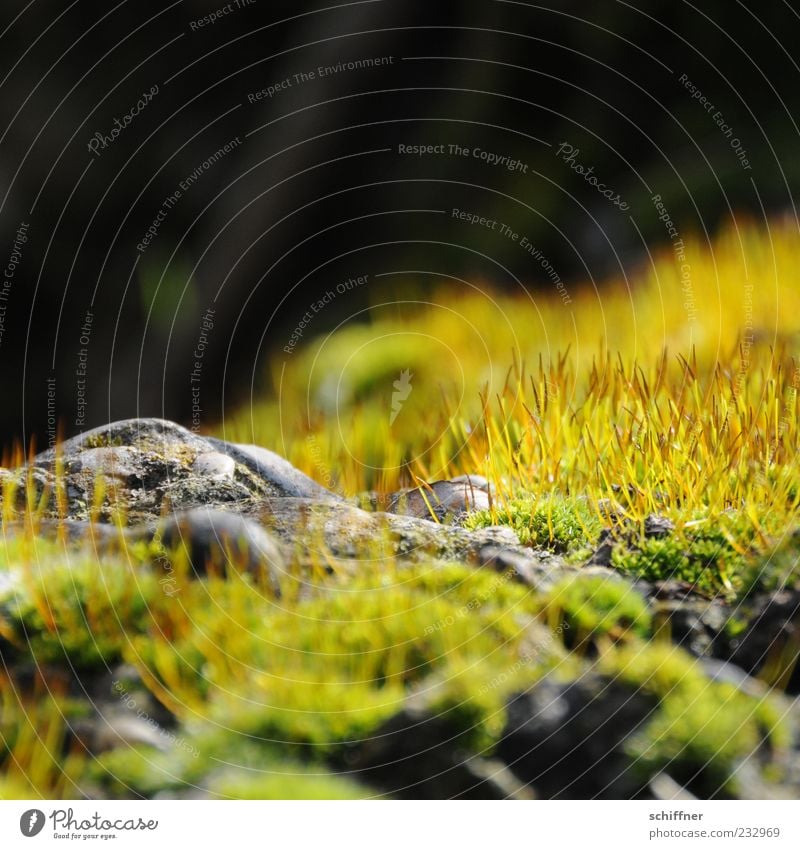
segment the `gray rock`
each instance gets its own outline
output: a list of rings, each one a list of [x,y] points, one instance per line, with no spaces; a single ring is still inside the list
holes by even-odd
[[[146,745],[165,751],[170,749],[167,736],[154,722],[123,711],[118,710],[75,720],[70,724],[70,733],[86,752],[94,756],[116,748],[126,748],[138,745]]]
[[[163,751],[173,750],[181,741],[175,717],[157,700],[144,684],[137,670],[131,666],[119,664],[115,668],[92,672],[73,673],[69,683],[70,698],[86,700],[88,707],[87,714],[71,721],[69,731],[72,746],[76,742],[93,756],[117,748],[145,745]]]
[[[46,519],[37,523],[35,527],[35,533],[37,537],[52,540],[59,540],[63,539],[70,544],[83,544],[92,545],[101,551],[116,544],[142,536],[128,528],[120,528],[116,525],[95,523],[87,521]],[[26,526],[21,522],[7,522],[4,528],[6,535],[22,534],[26,532]]]
[[[231,567],[265,577],[276,595],[280,594],[279,578],[285,568],[285,554],[279,541],[255,521],[235,513],[208,507],[199,507],[184,511],[178,511],[158,522],[150,521],[123,528],[112,525],[70,520],[45,520],[37,525],[37,535],[52,539],[65,538],[71,545],[88,547],[99,555],[110,553],[116,555],[127,545],[143,541],[149,542],[156,538],[171,552],[183,550],[188,557],[193,576],[205,576],[208,564],[224,570]],[[21,581],[17,572],[0,573],[0,596],[5,596]],[[169,561],[164,564],[166,572],[173,577],[161,581],[169,595],[178,592],[177,581]],[[24,531],[23,523],[9,523],[4,530],[8,534]]]
[[[323,487],[301,472],[281,456],[265,448],[255,445],[236,444],[209,437],[207,441],[216,450],[230,457],[262,479],[268,487],[273,490],[273,495],[302,498],[313,498],[337,501],[342,501],[341,497]]]
[[[21,485],[34,485],[37,496],[49,489],[54,491],[57,472],[61,478],[70,520],[86,520],[92,517],[99,478],[104,481],[105,491],[97,516],[101,522],[110,521],[116,513],[123,512],[131,523],[156,520],[166,510],[183,510],[205,505],[219,507],[230,505],[234,507],[275,497],[307,497],[335,501],[339,499],[272,452],[257,446],[238,446],[219,440],[200,436],[174,423],[158,419],[132,419],[113,423],[84,433],[36,456],[30,465],[16,472]],[[53,497],[48,516],[54,517],[57,506]]]
[[[464,739],[465,729],[446,713],[438,713],[430,707],[442,683],[428,681],[408,697],[402,709],[367,738],[345,752],[338,766],[395,798],[412,799],[528,799],[532,797],[530,790],[521,784],[502,761],[485,759],[470,753]]]
[[[800,640],[800,590],[782,590],[771,594],[758,595],[748,606],[746,627],[736,638],[731,640],[731,651],[730,660],[751,675],[758,675],[768,666],[770,670],[769,683],[795,696],[800,694],[800,664],[798,660]]]
[[[483,541],[482,544],[491,544],[502,547],[506,549],[511,549],[522,552],[528,552],[532,550],[521,546],[516,533],[508,526],[496,525],[486,527],[474,532]]]
[[[653,798],[660,801],[681,801],[686,802],[697,801],[696,797],[677,782],[665,772],[659,772],[650,779],[648,786]]]
[[[588,562],[592,565],[607,567],[611,565],[613,552],[618,545],[621,549],[637,549],[639,545],[639,527],[628,521],[619,512],[607,512],[614,509],[605,505],[600,510],[611,524],[601,531],[595,550]],[[668,518],[655,514],[650,514],[645,519],[643,529],[645,538],[664,538],[670,535],[674,530],[674,523]]]
[[[671,641],[699,657],[711,657],[718,654],[720,642],[731,611],[720,601],[705,599],[689,592],[685,596],[671,591],[665,585],[680,582],[659,582],[659,587],[650,595],[649,602],[652,611],[654,630],[668,633]],[[644,582],[640,582],[640,588],[648,587]]]
[[[669,536],[675,529],[674,523],[668,518],[654,514],[650,514],[645,518],[644,527],[645,538],[661,538]]]
[[[524,783],[532,786],[538,798],[584,799],[589,798],[634,798],[647,784],[629,768],[631,759],[624,753],[625,742],[650,715],[657,701],[645,693],[593,674],[587,674],[574,682],[562,682],[549,675],[531,689],[512,698],[507,707],[507,723],[495,752]]]
[[[394,512],[366,512],[319,485],[274,453],[259,446],[235,444],[198,435],[174,423],[157,419],[136,419],[112,423],[65,441],[58,450],[40,453],[24,473],[35,471],[42,487],[51,486],[56,472],[63,474],[68,518],[65,526],[70,540],[111,547],[125,541],[148,540],[158,531],[166,545],[185,545],[197,574],[203,574],[205,562],[220,561],[227,547],[241,545],[242,567],[254,571],[269,563],[271,579],[277,592],[277,574],[283,566],[283,554],[275,538],[288,545],[299,564],[324,561],[328,557],[357,562],[397,557],[409,560],[456,560],[499,569],[511,568],[532,585],[545,586],[564,564],[559,559],[523,550],[511,528],[490,528],[470,532],[453,523],[445,526],[432,522],[419,489],[395,498]],[[489,482],[480,476],[465,475],[450,481],[436,481],[430,489],[443,516],[451,518],[489,505]],[[54,502],[42,525],[44,533],[60,534]],[[98,476],[106,481],[105,497],[97,511],[93,506]],[[120,511],[128,518],[125,530],[103,530]]]
[[[730,684],[746,694],[755,698],[763,698],[770,692],[763,682],[749,676],[740,668],[731,663],[710,658],[704,658],[700,661],[703,670],[710,681]]]
[[[586,565],[601,567],[610,567],[615,546],[617,543],[614,530],[610,528],[603,528],[600,534],[594,551]]]
[[[141,472],[140,453],[136,448],[129,446],[109,447],[85,448],[71,456],[67,461],[70,473],[74,474],[83,472],[93,477],[101,474],[112,477],[118,478],[126,483],[142,483]]]
[[[134,447],[141,453],[162,456],[173,446],[182,445],[198,454],[207,447],[206,440],[172,421],[154,418],[137,418],[118,421],[90,430],[64,441],[56,448],[49,449],[36,456],[33,465],[53,469],[58,455],[68,463],[85,451],[98,448],[119,447]]]
[[[202,576],[212,567],[224,571],[232,569],[265,576],[275,595],[280,596],[280,577],[285,567],[284,555],[280,544],[263,528],[255,522],[234,513],[208,508],[197,508],[168,517],[158,528],[158,538],[167,549],[184,549],[195,574]]]
[[[519,546],[505,546],[490,544],[482,547],[477,551],[476,560],[478,565],[503,573],[511,571],[516,580],[538,590],[547,590],[554,586],[566,575],[578,571],[573,567],[569,567],[562,558],[548,551],[524,549]]]
[[[452,480],[437,481],[417,488],[396,493],[390,498],[390,505],[387,512],[435,521],[442,521],[461,518],[466,513],[489,509],[491,505],[491,500],[486,479],[479,476],[464,475]]]
[[[220,452],[210,451],[210,452],[199,454],[195,459],[192,465],[192,471],[203,476],[228,478],[233,479],[235,475],[236,467],[236,463],[233,458]]]
[[[500,759],[475,757],[465,762],[465,767],[475,778],[475,782],[470,788],[470,792],[482,786],[486,788],[485,798],[523,801],[536,799],[535,793],[531,787],[520,782],[509,768]]]
[[[300,562],[309,559],[319,562],[321,554],[345,560],[374,561],[395,557],[411,560],[454,560],[473,563],[480,562],[480,549],[505,541],[505,549],[524,554],[524,549],[516,543],[514,532],[507,528],[492,528],[470,531],[457,526],[438,525],[423,519],[386,513],[373,513],[345,503],[307,499],[282,498],[269,500],[255,508],[254,518],[292,547],[293,554]]]

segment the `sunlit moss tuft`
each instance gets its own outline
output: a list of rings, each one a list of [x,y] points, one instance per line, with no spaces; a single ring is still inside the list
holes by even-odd
[[[679,781],[686,782],[700,795],[735,792],[736,766],[743,758],[753,758],[753,766],[758,767],[756,752],[764,745],[772,751],[788,749],[791,737],[785,713],[766,693],[761,698],[748,694],[729,683],[710,681],[698,660],[678,648],[658,645],[636,645],[604,657],[600,665],[607,673],[659,698],[659,707],[641,730],[631,736],[628,749],[634,760],[631,768],[649,775],[663,769]]]
[[[555,627],[564,633],[565,641],[572,645],[594,637],[607,635],[617,640],[625,638],[629,634],[645,637],[650,633],[651,615],[645,599],[625,581],[612,579],[604,576],[578,575],[560,583],[548,594],[546,610]]]
[[[492,509],[472,514],[467,521],[467,526],[473,528],[487,527],[493,525],[506,525],[514,530],[522,544],[546,549],[578,559],[589,554],[591,546],[596,540],[602,526],[596,512],[591,509],[585,500],[555,496],[518,496]]]

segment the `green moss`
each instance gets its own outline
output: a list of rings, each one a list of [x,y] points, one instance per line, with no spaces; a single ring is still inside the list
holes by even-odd
[[[774,592],[781,589],[797,587],[800,576],[800,529],[779,538],[762,552],[751,557],[743,578],[743,591],[748,593],[757,592]]]
[[[467,526],[474,529],[496,525],[509,526],[515,531],[521,543],[536,548],[543,548],[562,554],[569,555],[571,559],[579,560],[587,556],[602,527],[601,523],[584,499],[552,495],[543,497],[521,496],[513,499],[492,511],[481,511],[471,515],[467,521]]]
[[[647,604],[643,597],[625,581],[590,575],[578,575],[565,580],[552,589],[548,595],[547,606],[551,622],[557,622],[557,628],[564,633],[565,641],[571,645],[589,638],[607,634],[619,639],[629,633],[644,637],[650,634],[651,617]]]
[[[219,580],[208,587],[215,604],[195,607],[191,624],[177,641],[140,637],[133,643],[129,660],[145,659],[149,675],[161,682],[174,698],[235,731],[248,734],[307,758],[325,756],[342,744],[366,737],[401,708],[409,691],[430,676],[456,681],[463,670],[482,670],[475,674],[484,682],[514,664],[529,629],[535,625],[540,603],[530,591],[495,573],[439,564],[386,571],[383,575],[365,576],[285,607],[264,605],[264,600],[249,586]],[[550,656],[544,651],[538,661],[545,664]]]
[[[115,749],[100,756],[89,769],[92,779],[112,795],[122,797],[136,795],[151,797],[158,794],[166,795],[199,789],[213,797],[236,799],[292,800],[297,799],[358,799],[368,797],[368,791],[347,777],[329,773],[323,768],[277,759],[272,749],[243,735],[217,730],[181,741],[166,752],[143,746]]]
[[[415,334],[413,344],[409,345],[409,334],[388,332],[378,335],[370,328],[359,325],[347,327],[335,335],[325,337],[321,346],[317,344],[298,361],[298,376],[306,385],[310,384],[319,404],[327,408],[338,408],[340,412],[353,402],[360,402],[369,398],[382,404],[381,415],[385,417],[385,401],[391,402],[393,383],[404,370],[410,372],[412,391],[406,402],[414,406],[414,377],[421,384],[425,376],[435,376],[438,370],[437,363],[441,350],[438,341],[422,334]]]
[[[146,663],[145,679],[158,681],[175,701],[177,714],[196,727],[198,716],[204,717],[203,726],[216,730],[195,732],[188,738],[200,756],[177,750],[170,754],[134,749],[109,753],[100,760],[104,771],[115,778],[115,793],[136,792],[147,796],[195,783],[225,795],[352,793],[352,786],[332,787],[323,779],[282,784],[276,777],[246,777],[246,771],[269,773],[288,756],[303,764],[337,762],[348,747],[370,737],[419,690],[429,694],[425,708],[442,717],[462,746],[477,753],[488,752],[503,730],[507,695],[528,686],[556,662],[563,662],[563,651],[540,640],[536,654],[527,649],[542,605],[537,596],[504,576],[460,566],[435,564],[399,568],[319,590],[315,595],[287,606],[267,605],[251,585],[219,580],[210,581],[207,590],[216,603],[201,607],[191,595],[184,600],[195,612],[188,627],[166,626],[171,640],[159,640],[155,634],[138,636],[131,647],[128,660]],[[209,764],[235,764],[243,776],[228,771],[220,784],[206,773]]]
[[[110,795],[120,797],[135,795],[150,797],[169,791],[185,790],[198,785],[209,768],[209,762],[180,746],[171,747],[167,752],[143,746],[117,748],[102,754],[89,765],[89,776]]]
[[[734,596],[746,587],[748,558],[742,547],[750,544],[753,536],[752,528],[748,533],[749,539],[739,532],[738,537],[727,527],[724,519],[720,518],[712,525],[687,528],[667,537],[639,539],[632,544],[617,544],[612,554],[612,566],[624,572],[649,581],[670,580],[687,581],[708,594]]]
[[[280,772],[276,767],[274,773],[254,776],[239,774],[235,772],[225,773],[215,778],[210,782],[209,789],[216,795],[226,798],[246,800],[354,800],[368,798],[371,794],[367,789],[347,777],[326,773]]]
[[[122,446],[124,441],[119,437],[110,437],[108,434],[101,431],[86,438],[84,442],[85,446],[90,449],[109,447],[115,447]]]
[[[485,756],[490,753],[503,731],[506,721],[505,705],[511,694],[528,688],[543,675],[549,665],[542,658],[523,654],[515,660],[509,658],[493,663],[480,663],[448,670],[448,677],[432,689],[426,700],[428,712],[447,725],[449,738],[458,740],[459,747]]]
[[[790,733],[779,706],[768,696],[756,698],[727,683],[711,681],[704,673],[701,663],[680,649],[668,646],[638,645],[604,657],[600,666],[608,673],[659,698],[659,707],[644,727],[630,737],[628,752],[634,758],[633,767],[647,775],[663,770],[701,795],[716,793],[721,787],[725,793],[735,794],[735,770],[737,763],[765,745],[773,750],[785,750],[790,744]]]
[[[164,597],[155,573],[139,568],[133,553],[97,557],[92,548],[76,548],[67,552],[57,544],[39,540],[25,551],[21,541],[4,548],[7,561],[13,563],[13,580],[0,595],[0,634],[19,650],[29,653],[41,663],[69,661],[75,667],[84,668],[111,663],[119,659],[129,636],[146,631],[150,627],[154,613]]]

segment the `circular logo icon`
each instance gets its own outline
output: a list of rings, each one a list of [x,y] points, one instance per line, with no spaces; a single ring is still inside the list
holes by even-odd
[[[30,837],[38,835],[44,827],[45,821],[45,815],[40,809],[30,809],[22,814],[20,821],[20,829],[23,835]]]

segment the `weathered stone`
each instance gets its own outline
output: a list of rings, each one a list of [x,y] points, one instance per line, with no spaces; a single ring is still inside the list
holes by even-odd
[[[72,543],[88,542],[93,543],[102,548],[109,544],[116,543],[130,536],[130,528],[121,528],[115,525],[69,519],[57,520],[52,519],[39,522],[36,527],[36,535],[44,538],[55,539],[65,538],[67,542]]]
[[[677,782],[665,772],[659,772],[650,779],[648,787],[653,798],[660,801],[697,801],[696,797]]]
[[[441,521],[457,519],[470,512],[489,509],[491,504],[487,480],[479,476],[464,475],[452,480],[436,482],[396,493],[392,497],[387,512],[435,521]]]
[[[668,536],[673,532],[675,527],[673,522],[668,518],[654,514],[650,514],[645,518],[644,527],[644,533],[646,538],[662,538]]]
[[[137,670],[132,666],[120,664],[113,668],[100,672],[72,674],[69,683],[70,698],[87,700],[91,708],[87,716],[70,721],[70,736],[93,756],[112,749],[141,745],[151,746],[161,751],[169,751],[178,743],[175,731],[176,719],[153,695],[145,686]]]
[[[718,654],[720,639],[730,614],[722,602],[691,596],[683,599],[672,598],[660,599],[656,598],[651,600],[651,607],[653,614],[653,627],[656,632],[661,631],[667,633],[673,642],[698,657],[712,657]]]
[[[255,522],[234,513],[208,508],[197,508],[168,517],[159,527],[158,535],[162,544],[169,549],[181,548],[186,552],[193,570],[197,575],[205,575],[210,567],[222,570],[245,571],[266,576],[276,595],[280,595],[280,577],[285,567],[284,557],[279,543],[263,528]]]
[[[525,784],[531,785],[538,798],[582,799],[587,798],[633,798],[643,789],[642,780],[627,769],[631,761],[623,751],[624,742],[649,716],[655,705],[655,699],[642,692],[592,674],[588,674],[572,682],[563,682],[548,676],[528,691],[517,695],[509,701],[507,723],[497,747],[497,754]]]
[[[703,658],[700,663],[707,678],[711,681],[730,684],[746,694],[755,698],[763,698],[769,693],[768,687],[763,682],[748,675],[739,667],[731,663],[710,658]]]
[[[491,544],[479,548],[475,559],[478,565],[503,573],[511,571],[516,580],[538,590],[546,590],[551,588],[566,575],[577,571],[574,567],[570,567],[559,556],[547,551],[524,549],[519,546],[510,547]]]
[[[101,474],[118,478],[126,483],[142,483],[141,472],[140,453],[135,448],[128,446],[111,447],[85,448],[79,453],[68,461],[69,472],[73,474],[84,472],[93,477]]]
[[[137,716],[118,710],[75,720],[70,724],[70,733],[88,754],[97,755],[114,748],[146,745],[165,751],[169,750],[168,740],[155,724]]]
[[[617,546],[626,549],[636,548],[639,541],[639,528],[623,518],[622,513],[614,512],[612,507],[606,507],[606,511],[602,511],[611,525],[601,530],[594,552],[588,562],[588,564],[607,567],[611,565],[613,552]],[[667,518],[656,514],[650,514],[645,518],[643,529],[645,538],[663,538],[669,536],[674,530],[674,523]]]
[[[298,496],[332,500],[338,499],[271,451],[255,446],[239,446],[200,436],[174,423],[158,419],[136,419],[112,423],[82,434],[38,455],[19,475],[23,483],[30,477],[39,490],[54,490],[56,475],[60,476],[70,519],[86,520],[95,513],[99,521],[108,521],[121,511],[130,523],[157,519],[165,509],[184,510],[199,506],[241,505],[271,497]],[[102,477],[105,497],[93,513],[98,483]],[[54,515],[57,507],[52,499],[50,515]]]
[[[773,594],[757,596],[747,608],[747,623],[743,631],[730,641],[731,649],[730,661],[741,667],[749,674],[767,678],[769,684],[774,685],[792,695],[800,694],[800,590],[783,590]]]
[[[480,475],[472,474],[463,474],[450,479],[449,482],[455,484],[467,485],[472,490],[480,490],[486,493],[492,493],[492,487],[488,479]]]
[[[428,706],[441,684],[429,682],[408,698],[403,708],[365,740],[349,748],[342,756],[339,765],[395,798],[414,799],[529,799],[533,795],[500,760],[488,760],[470,753],[462,728],[457,727],[447,714],[437,714]]]
[[[616,544],[616,540],[614,532],[611,528],[603,528],[600,533],[595,549],[587,563],[587,565],[603,567],[608,567],[611,565],[614,548]]]
[[[205,476],[227,478],[234,479],[236,468],[236,461],[231,457],[218,451],[210,451],[210,452],[199,454],[195,459],[192,465],[192,470],[197,474]]]
[[[395,557],[411,560],[431,559],[452,560],[475,563],[480,560],[479,551],[488,545],[501,545],[511,551],[524,554],[524,550],[516,541],[516,537],[509,528],[491,528],[469,531],[457,526],[439,525],[422,519],[385,513],[372,513],[346,503],[288,498],[268,499],[256,508],[258,521],[291,546],[294,556],[300,559],[310,558],[319,561],[321,554],[343,559],[374,560]]]
[[[520,545],[518,537],[511,527],[500,525],[492,525],[472,532],[480,539],[482,545],[495,545],[521,552],[531,552],[531,549]]]
[[[262,480],[273,496],[304,498],[313,498],[336,501],[342,501],[341,497],[323,487],[301,472],[285,459],[277,454],[261,446],[231,443],[210,437],[206,440],[214,449],[234,459],[237,464],[245,467]]]

